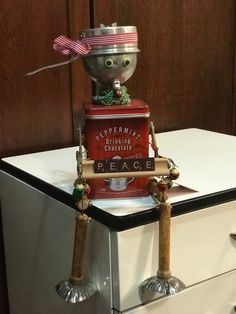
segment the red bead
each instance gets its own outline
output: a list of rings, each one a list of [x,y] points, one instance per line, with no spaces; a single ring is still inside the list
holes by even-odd
[[[115,93],[117,97],[121,97],[122,95],[122,91],[120,90],[116,90]]]
[[[166,190],[168,186],[167,182],[163,181],[159,181],[161,182],[158,182],[157,187],[160,193],[161,192],[165,192],[165,190]]]

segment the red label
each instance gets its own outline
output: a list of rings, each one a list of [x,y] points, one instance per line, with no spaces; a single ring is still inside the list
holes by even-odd
[[[109,108],[107,108],[108,113],[104,119],[96,116],[85,119],[86,133],[86,148],[88,151],[88,158],[93,160],[118,159],[129,158],[127,159],[146,158],[148,157],[149,138],[149,119],[145,117],[138,117],[134,113],[132,117],[121,118],[119,113],[118,118],[113,114],[109,117]],[[147,191],[146,187],[147,183],[147,178],[116,178],[112,178],[108,180],[101,179],[91,180],[90,184],[91,186],[91,198],[125,197],[146,195]],[[125,106],[122,113],[125,115],[127,110]]]

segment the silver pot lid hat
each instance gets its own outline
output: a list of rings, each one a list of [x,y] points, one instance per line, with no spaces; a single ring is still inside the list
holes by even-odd
[[[101,27],[88,29],[80,32],[79,36],[79,40],[73,40],[63,35],[61,35],[53,41],[53,48],[57,51],[65,55],[69,55],[72,57],[68,60],[60,63],[49,65],[28,73],[25,75],[32,75],[37,73],[43,70],[56,67],[70,63],[76,60],[80,56],[104,55],[109,54],[116,54],[139,53],[138,44],[138,37],[137,30],[135,26],[116,26],[116,23],[113,23],[112,26],[107,26],[101,25]]]
[[[116,24],[112,24],[112,26],[102,26],[98,28],[93,28],[79,32],[79,40],[73,40],[63,35],[60,36],[55,39],[53,44],[53,48],[59,52],[66,55],[74,54],[82,56],[113,54],[136,53],[140,51],[137,46],[138,42],[138,38],[136,26],[113,26]]]
[[[138,45],[138,39],[137,30],[135,26],[107,26],[109,27],[101,26],[103,27],[89,29],[84,31],[80,31],[80,42],[86,44],[90,49],[87,56],[94,55],[121,54],[136,53],[140,52],[137,45]]]

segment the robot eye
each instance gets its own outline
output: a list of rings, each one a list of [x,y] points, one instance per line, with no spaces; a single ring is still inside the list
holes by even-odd
[[[129,65],[131,62],[132,61],[128,58],[124,58],[126,59],[123,59],[123,66],[125,66],[125,67]]]
[[[106,59],[105,62],[105,67],[107,68],[111,68],[113,65],[113,60],[111,59]]]

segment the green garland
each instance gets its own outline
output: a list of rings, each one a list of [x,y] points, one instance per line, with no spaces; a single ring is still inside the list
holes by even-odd
[[[98,95],[94,96],[93,97],[93,102],[97,104],[106,105],[120,105],[129,103],[131,99],[130,98],[129,94],[127,93],[127,89],[125,86],[121,86],[121,95],[122,96],[118,97],[115,95],[114,94],[114,90],[110,88],[106,87],[103,87],[99,88]]]

